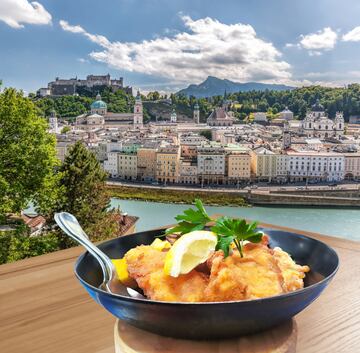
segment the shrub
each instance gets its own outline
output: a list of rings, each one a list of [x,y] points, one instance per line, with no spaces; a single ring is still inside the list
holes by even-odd
[[[0,264],[11,262],[23,259],[34,256],[40,255],[59,250],[60,249],[59,240],[56,234],[50,233],[41,236],[31,237],[24,235],[16,234],[16,231],[12,232],[8,232],[0,233]]]

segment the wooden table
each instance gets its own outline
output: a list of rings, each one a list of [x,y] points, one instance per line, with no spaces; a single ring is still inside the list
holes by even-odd
[[[74,260],[83,251],[81,247],[66,250],[0,266],[0,353],[83,353],[114,353],[114,318],[92,300],[78,282],[73,273]],[[297,329],[297,352],[303,353],[356,353],[360,351],[360,243],[340,239],[307,232],[298,232],[323,241],[335,248],[340,257],[340,270],[330,285],[315,303],[296,316]],[[292,229],[265,224],[263,225],[290,231],[296,231]]]

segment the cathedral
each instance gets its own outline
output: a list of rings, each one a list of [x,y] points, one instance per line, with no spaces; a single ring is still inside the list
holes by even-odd
[[[306,116],[302,122],[301,131],[308,137],[316,137],[321,139],[330,138],[338,138],[344,134],[344,122],[343,113],[337,112],[334,121],[326,116],[324,107],[319,103],[319,99],[312,107],[311,112],[307,113]]]
[[[96,100],[91,104],[90,109],[91,107],[90,113],[83,114],[76,117],[76,127],[81,130],[91,131],[94,130],[110,128],[116,128],[124,130],[133,129],[141,129],[143,126],[143,107],[140,92],[138,92],[135,101],[133,113],[112,113],[107,111],[107,104],[101,100],[100,94],[96,95]]]

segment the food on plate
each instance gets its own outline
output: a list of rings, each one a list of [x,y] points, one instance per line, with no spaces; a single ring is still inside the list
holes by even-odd
[[[167,301],[197,302],[201,301],[207,282],[206,275],[195,270],[178,277],[173,277],[165,274],[164,269],[165,260],[166,256],[166,252],[155,249],[150,246],[141,245],[128,251],[125,256],[130,277],[134,278],[139,286],[147,297],[154,300]]]
[[[156,238],[151,245],[140,245],[128,251],[118,264],[119,278],[125,284],[135,281],[149,299],[173,302],[215,302],[257,299],[282,294],[303,288],[305,274],[310,271],[310,267],[296,264],[288,253],[277,247],[272,250],[269,246],[269,237],[257,230],[257,223],[248,223],[244,220],[223,217],[213,220],[208,216],[200,200],[195,201],[196,210],[191,208],[175,218],[180,223],[165,231],[166,235],[172,235],[172,239],[177,238],[172,245],[166,240]],[[213,225],[208,224],[213,221]]]

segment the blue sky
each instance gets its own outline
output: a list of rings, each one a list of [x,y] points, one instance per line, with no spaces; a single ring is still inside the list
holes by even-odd
[[[239,0],[141,0],[41,0],[32,3],[27,0],[0,0],[0,78],[5,86],[13,86],[30,92],[44,86],[57,76],[65,78],[84,77],[88,74],[110,74],[115,77],[123,76],[126,84],[146,90],[157,89],[167,91],[176,90],[190,83],[199,83],[209,75],[241,82],[251,81],[284,83],[298,86],[314,83],[329,85],[340,85],[360,81],[360,1],[356,0],[266,0],[243,1]]]

